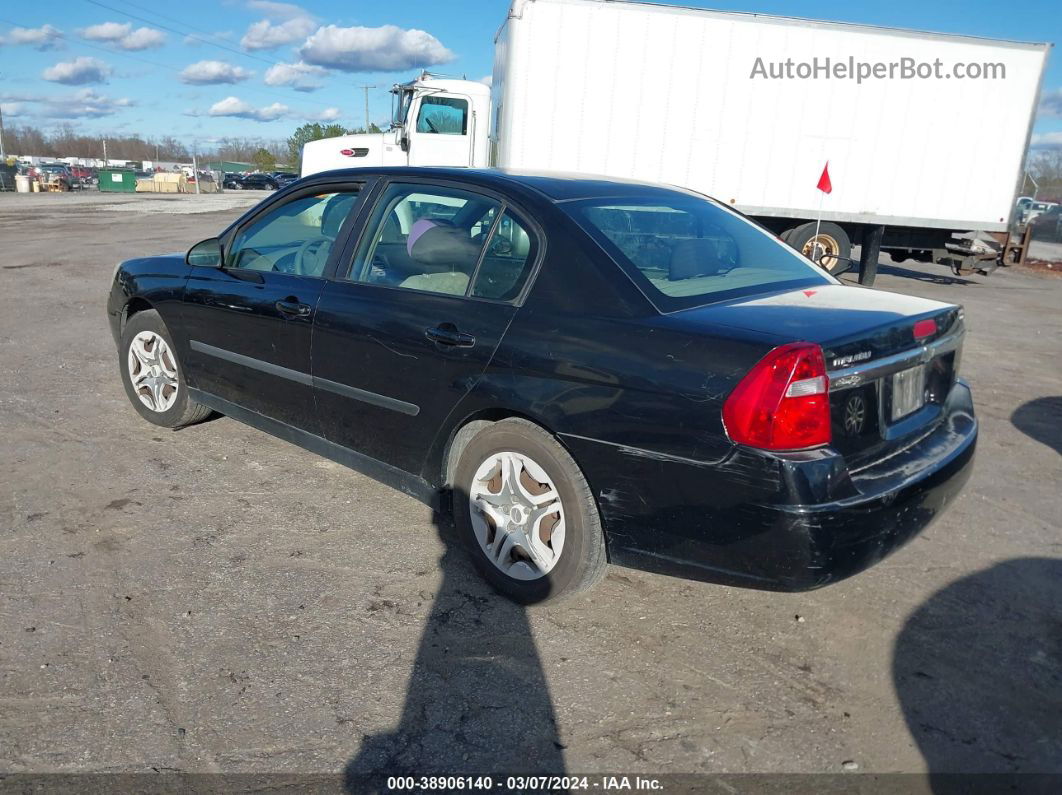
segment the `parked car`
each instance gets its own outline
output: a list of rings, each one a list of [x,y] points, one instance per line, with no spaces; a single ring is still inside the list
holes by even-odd
[[[98,184],[98,173],[95,168],[80,166],[71,166],[70,171],[72,175],[77,181],[82,188],[92,187]]]
[[[1026,224],[1032,224],[1041,214],[1058,205],[1052,202],[1034,201],[1025,206],[1022,217],[1022,222]]]
[[[978,429],[968,386],[957,377],[964,327],[960,306],[844,285],[744,216],[697,193],[639,183],[447,168],[380,168],[321,173],[258,204],[220,234],[181,254],[129,260],[117,266],[107,307],[126,394],[143,419],[167,428],[195,423],[216,411],[348,465],[452,514],[476,566],[498,590],[523,603],[570,594],[596,582],[609,562],[754,588],[797,590],[830,584],[880,561],[940,514],[969,476]]]
[[[242,187],[245,189],[268,190],[278,190],[281,186],[277,179],[270,174],[262,173],[253,173],[242,176]]]
[[[1031,224],[1033,230],[1032,235],[1033,239],[1057,242],[1062,242],[1062,205],[1055,204],[1036,215]]]
[[[243,179],[240,174],[232,173],[225,173],[223,180],[223,188],[227,190],[243,190]]]
[[[278,171],[271,174],[281,188],[286,187],[299,179],[299,175],[291,172],[280,172]]]
[[[74,176],[68,166],[59,164],[48,164],[38,166],[37,170],[39,179],[45,183],[59,183],[61,190],[67,191],[77,189],[81,187],[80,181]]]

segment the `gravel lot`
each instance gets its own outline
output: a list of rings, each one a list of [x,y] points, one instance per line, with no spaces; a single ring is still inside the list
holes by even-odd
[[[0,287],[7,303],[0,330],[0,773],[59,771],[360,772],[395,764],[415,773],[531,770],[634,773],[1062,771],[1062,354],[1062,280],[1004,268],[988,277],[953,278],[940,266],[882,264],[877,287],[965,304],[969,331],[962,364],[983,423],[975,475],[949,513],[911,544],[868,573],[811,594],[774,594],[700,584],[615,568],[593,593],[571,602],[525,610],[495,598],[452,544],[452,529],[418,503],[344,468],[223,418],[173,433],[140,421],[124,396],[103,308],[111,270],[123,258],[179,250],[218,231],[258,196],[21,196],[0,194]]]

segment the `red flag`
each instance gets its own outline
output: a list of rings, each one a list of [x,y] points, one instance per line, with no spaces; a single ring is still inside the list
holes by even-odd
[[[832,185],[828,170],[828,161],[827,161],[816,187],[819,190],[829,195],[832,191]]]

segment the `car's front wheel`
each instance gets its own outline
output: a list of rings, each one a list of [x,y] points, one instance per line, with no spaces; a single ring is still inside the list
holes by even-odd
[[[454,479],[454,513],[456,524],[478,570],[496,589],[519,603],[529,604],[568,596],[594,585],[603,575],[607,562],[599,514],[587,481],[571,456],[543,428],[518,418],[492,424],[473,437],[461,453]]]
[[[157,311],[145,310],[134,314],[127,322],[122,332],[119,356],[119,368],[128,398],[140,415],[150,422],[163,427],[175,428],[201,421],[209,415],[210,410],[191,399],[172,339]]]

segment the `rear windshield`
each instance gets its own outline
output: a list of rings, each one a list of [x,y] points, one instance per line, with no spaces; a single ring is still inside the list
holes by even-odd
[[[836,283],[836,280],[768,232],[743,217],[707,199],[677,195],[663,199],[596,199],[566,202],[559,205],[619,263],[660,311],[667,312],[758,293]]]

